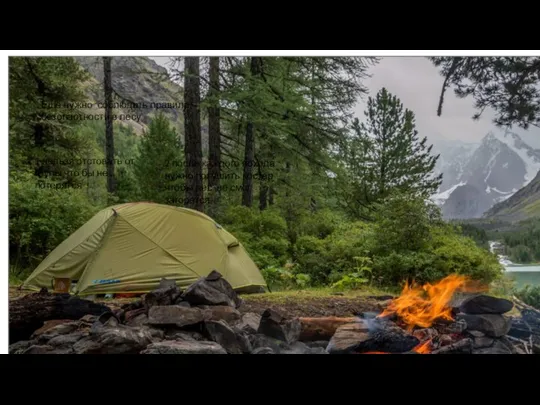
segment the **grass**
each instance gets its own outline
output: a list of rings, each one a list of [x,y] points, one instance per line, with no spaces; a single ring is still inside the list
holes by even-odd
[[[271,300],[277,302],[293,299],[298,300],[305,300],[335,297],[354,298],[370,296],[391,295],[395,295],[392,293],[381,289],[370,287],[362,287],[362,289],[338,291],[329,287],[311,287],[302,289],[274,291],[266,293],[248,294],[242,296],[243,299],[256,301],[257,300]]]

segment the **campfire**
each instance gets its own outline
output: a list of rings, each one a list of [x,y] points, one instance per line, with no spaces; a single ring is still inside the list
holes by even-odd
[[[473,293],[485,291],[485,287],[473,282],[465,276],[453,274],[434,284],[429,283],[422,285],[406,283],[399,297],[391,301],[388,307],[377,317],[382,318],[396,315],[398,319],[397,324],[422,341],[412,351],[419,354],[427,354],[431,352],[434,346],[440,344],[439,334],[437,328],[427,329],[437,324],[448,330],[447,322],[455,322],[454,309],[450,302],[456,297],[456,293]],[[459,338],[459,333],[451,333],[444,338],[443,342],[449,342]],[[462,328],[457,327],[454,332],[460,332]],[[380,354],[385,352],[370,352],[374,354]]]
[[[434,284],[429,283],[422,285],[407,283],[398,297],[390,301],[384,310],[375,317],[361,317],[356,328],[343,326],[337,330],[330,343],[330,352],[365,354],[391,354],[396,353],[419,354],[456,353],[513,353],[517,350],[506,335],[511,328],[511,319],[502,315],[514,308],[511,301],[481,294],[487,291],[486,287],[464,276],[453,274]]]

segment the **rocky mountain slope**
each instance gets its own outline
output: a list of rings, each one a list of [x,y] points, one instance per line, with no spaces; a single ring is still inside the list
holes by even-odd
[[[445,218],[452,219],[479,218],[494,205],[508,199],[523,187],[531,182],[540,169],[540,151],[534,149],[523,141],[517,134],[507,132],[505,133],[488,133],[477,147],[473,144],[455,144],[453,148],[445,147],[441,153],[442,161],[438,168],[446,179],[440,189],[439,193],[432,198],[441,208]]]
[[[495,218],[507,221],[520,221],[531,217],[540,216],[540,173],[539,171],[535,178],[526,186],[504,201],[497,204],[487,211],[484,216],[488,218]]]
[[[147,126],[151,119],[158,111],[164,113],[177,128],[179,132],[183,132],[182,100],[183,96],[183,88],[171,80],[167,70],[148,57],[112,57],[111,65],[112,85],[116,94],[114,98],[114,103],[122,103],[116,110],[120,113],[138,114],[142,117],[138,122],[133,120],[122,122],[133,126],[138,133]],[[75,57],[79,64],[91,74],[94,79],[89,87],[89,97],[96,102],[103,102],[103,66],[102,57],[85,56],[83,57]]]
[[[433,153],[440,155],[435,168],[436,175],[443,173],[443,181],[440,188],[441,191],[448,191],[461,182],[462,177],[470,158],[479,145],[479,143],[469,143],[453,140],[440,140],[435,143],[434,142]],[[442,198],[447,199],[449,194]]]

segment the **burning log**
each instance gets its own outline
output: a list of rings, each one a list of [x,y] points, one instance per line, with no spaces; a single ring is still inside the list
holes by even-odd
[[[46,289],[42,289],[40,292],[27,295],[10,302],[9,319],[10,344],[22,340],[28,339],[34,331],[42,327],[45,321],[54,319],[77,320],[86,315],[100,315],[111,310],[107,306],[87,300],[70,296],[70,294],[55,294],[49,293]]]
[[[421,286],[413,284],[406,284],[400,296],[391,302],[380,317],[396,314],[400,320],[406,324],[407,331],[412,332],[415,327],[428,328],[436,322],[441,322],[448,321],[448,323],[454,322],[453,309],[450,303],[454,295],[457,290],[471,291],[478,291],[483,289],[475,286],[465,277],[458,275],[451,275],[433,285],[429,284]]]
[[[299,318],[301,325],[301,329],[300,340],[307,342],[311,341],[330,340],[340,326],[353,323],[358,322],[358,318],[352,317],[322,317],[318,318],[305,317]]]
[[[472,350],[472,340],[469,338],[465,338],[455,343],[442,347],[431,352],[431,354],[452,354],[456,353],[466,354],[470,354]]]

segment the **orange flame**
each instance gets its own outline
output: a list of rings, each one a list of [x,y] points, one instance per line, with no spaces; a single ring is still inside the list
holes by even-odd
[[[421,343],[414,348],[413,349],[414,352],[421,354],[427,354],[431,352],[431,340],[432,339],[428,340],[423,343]]]
[[[371,351],[369,352],[365,352],[360,354],[391,354],[387,352]]]
[[[431,326],[436,319],[454,320],[451,315],[452,308],[447,305],[456,291],[476,292],[485,289],[474,284],[466,277],[459,275],[450,275],[433,285],[428,283],[423,286],[412,285],[406,284],[400,296],[392,301],[388,306],[378,317],[382,317],[396,313],[401,320],[406,324],[406,330],[411,333],[415,326],[426,328]]]

